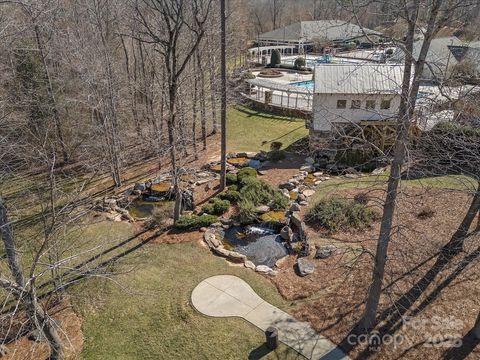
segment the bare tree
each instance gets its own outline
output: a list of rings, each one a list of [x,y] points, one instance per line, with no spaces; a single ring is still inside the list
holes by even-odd
[[[194,55],[205,33],[205,24],[208,18],[211,0],[205,1],[197,0],[186,3],[178,0],[148,0],[140,1],[134,1],[134,7],[137,20],[142,28],[140,40],[146,43],[154,45],[156,50],[163,58],[165,63],[166,81],[168,89],[168,114],[167,127],[170,152],[170,158],[173,176],[173,185],[176,198],[174,213],[174,221],[178,220],[181,213],[181,190],[179,184],[178,174],[176,137],[178,83],[190,60]]]

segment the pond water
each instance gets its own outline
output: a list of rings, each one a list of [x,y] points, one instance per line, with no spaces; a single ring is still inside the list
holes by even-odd
[[[244,227],[232,227],[222,233],[224,248],[232,250],[244,255],[256,265],[265,265],[272,268],[277,260],[288,255],[288,251],[284,245],[284,241],[277,233],[275,229],[268,227],[251,225]]]
[[[167,206],[173,203],[173,201],[168,200],[148,201],[153,200],[148,197],[145,198],[138,198],[133,201],[127,208],[131,216],[135,219],[139,219],[146,218],[150,217],[155,209],[161,207]]]

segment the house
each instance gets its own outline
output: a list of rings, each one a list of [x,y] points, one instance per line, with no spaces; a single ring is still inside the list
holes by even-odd
[[[317,136],[323,137],[339,126],[345,126],[359,123],[363,121],[370,122],[375,122],[394,118],[399,110],[400,102],[401,86],[403,78],[404,67],[400,65],[363,63],[359,64],[327,64],[317,65],[314,72],[313,119],[310,128],[311,139]]]
[[[452,68],[458,63],[458,61],[451,51],[451,48],[462,45],[462,43],[456,36],[449,36],[451,37],[434,38],[431,42],[426,58],[426,65],[423,70],[422,77],[423,80],[440,82],[449,76]],[[390,63],[404,63],[405,55],[401,48],[397,48],[393,55],[389,60]],[[413,56],[417,61],[423,44],[423,39],[414,42],[413,52]]]
[[[293,46],[302,51],[307,51],[311,49],[316,41],[320,40],[335,43],[343,43],[355,40],[360,42],[369,41],[364,34],[374,37],[381,36],[381,33],[365,28],[362,29],[360,26],[341,20],[320,20],[316,21],[303,21],[296,23],[258,35],[258,39],[259,46],[274,46],[278,45],[287,46]]]

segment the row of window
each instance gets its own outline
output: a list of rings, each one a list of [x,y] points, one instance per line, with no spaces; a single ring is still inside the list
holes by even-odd
[[[380,109],[382,110],[386,110],[390,109],[391,105],[391,99],[382,99],[380,105]],[[374,110],[376,107],[376,100],[366,100],[365,103],[365,109],[370,110]],[[351,104],[350,108],[353,109],[361,109],[362,107],[362,100],[351,100]],[[346,109],[347,107],[347,100],[337,100],[337,109]]]

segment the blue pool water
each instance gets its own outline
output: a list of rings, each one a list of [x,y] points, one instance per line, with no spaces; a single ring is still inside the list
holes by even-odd
[[[303,81],[290,83],[290,85],[296,86],[298,87],[302,87],[312,91],[314,90],[314,82],[313,80],[309,80],[307,81]]]

